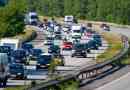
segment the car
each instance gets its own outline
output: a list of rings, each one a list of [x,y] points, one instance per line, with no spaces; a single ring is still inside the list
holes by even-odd
[[[49,36],[45,38],[47,39],[44,41],[44,45],[53,45],[54,43],[54,37],[53,36]]]
[[[24,65],[23,64],[15,63],[11,63],[9,66],[9,74],[10,78],[17,79],[24,79],[25,78],[24,69]]]
[[[87,53],[85,49],[85,45],[83,44],[75,44],[73,47],[72,53],[71,57],[77,56],[86,58],[87,57]]]
[[[50,53],[54,55],[59,55],[60,53],[60,47],[57,45],[51,45],[48,49],[48,53]]]
[[[53,45],[54,43],[54,41],[50,40],[45,40],[44,43],[44,45]]]
[[[94,35],[93,36],[93,40],[95,40],[95,41],[98,46],[102,46],[102,40],[100,35],[96,34]]]
[[[26,43],[22,45],[22,48],[25,50],[29,51],[34,48],[32,44]]]
[[[95,40],[89,40],[87,44],[86,44],[89,49],[93,49],[97,50],[98,48],[98,46]]]
[[[73,45],[72,42],[63,42],[63,46],[62,49],[65,50],[71,50]]]
[[[26,51],[22,49],[17,49],[19,50],[14,50],[11,54],[12,60],[10,61],[17,63],[26,63]]]
[[[106,24],[105,23],[101,24],[100,28],[101,28],[106,31],[110,31],[110,27]]]
[[[38,57],[41,53],[42,55],[42,50],[40,49],[32,48],[34,49],[31,49],[30,55],[33,55],[31,56]]]
[[[37,66],[36,64],[37,69],[44,68],[48,68],[49,67],[52,60],[52,55],[48,53],[43,53],[45,54],[41,54],[37,59]]]
[[[34,48],[32,44],[26,43],[22,45],[22,49],[26,50],[26,52],[29,56],[29,54],[32,48],[33,49]]]

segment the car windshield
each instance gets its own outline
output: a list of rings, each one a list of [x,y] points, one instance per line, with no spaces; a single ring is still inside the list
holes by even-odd
[[[23,65],[12,64],[10,67],[10,69],[24,69]]]
[[[82,31],[78,30],[73,30],[74,33],[80,33]]]
[[[72,42],[64,42],[64,45],[72,45]]]
[[[48,37],[45,39],[50,40],[54,40],[54,38],[52,37]]]
[[[32,15],[31,18],[32,19],[36,19],[39,18],[35,15]]]
[[[61,34],[61,32],[55,32],[55,34]]]
[[[85,49],[85,45],[83,44],[75,44],[74,47],[75,50],[84,50]]]
[[[26,52],[22,50],[17,50],[12,53],[14,57],[24,57],[26,54]]]
[[[45,60],[50,61],[52,59],[51,55],[41,55],[38,59],[38,61],[47,61]]]

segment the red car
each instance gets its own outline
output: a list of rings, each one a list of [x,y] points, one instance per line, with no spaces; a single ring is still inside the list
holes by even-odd
[[[63,46],[62,49],[65,50],[71,50],[72,48],[72,44],[73,46],[72,42],[63,42]]]

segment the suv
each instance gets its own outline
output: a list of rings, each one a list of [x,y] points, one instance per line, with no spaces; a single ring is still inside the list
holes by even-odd
[[[72,57],[77,56],[81,56],[85,58],[87,57],[87,53],[85,47],[85,45],[83,44],[78,44],[74,45],[72,52],[72,56],[71,54]]]

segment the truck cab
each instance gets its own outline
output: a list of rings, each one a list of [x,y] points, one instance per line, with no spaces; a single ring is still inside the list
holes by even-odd
[[[8,55],[5,53],[0,53],[0,86],[1,86],[5,87],[7,82],[9,70],[8,63]]]
[[[71,14],[70,16],[66,16],[65,15],[64,20],[66,27],[69,27],[73,24],[74,18]]]
[[[28,13],[25,15],[25,23],[28,24],[33,25],[37,25],[38,20],[38,16],[36,12],[33,11]]]
[[[21,46],[22,44],[21,40],[17,39],[8,38],[4,38],[0,40],[0,46],[7,46],[11,48],[11,50],[18,50],[16,49],[23,47]]]

